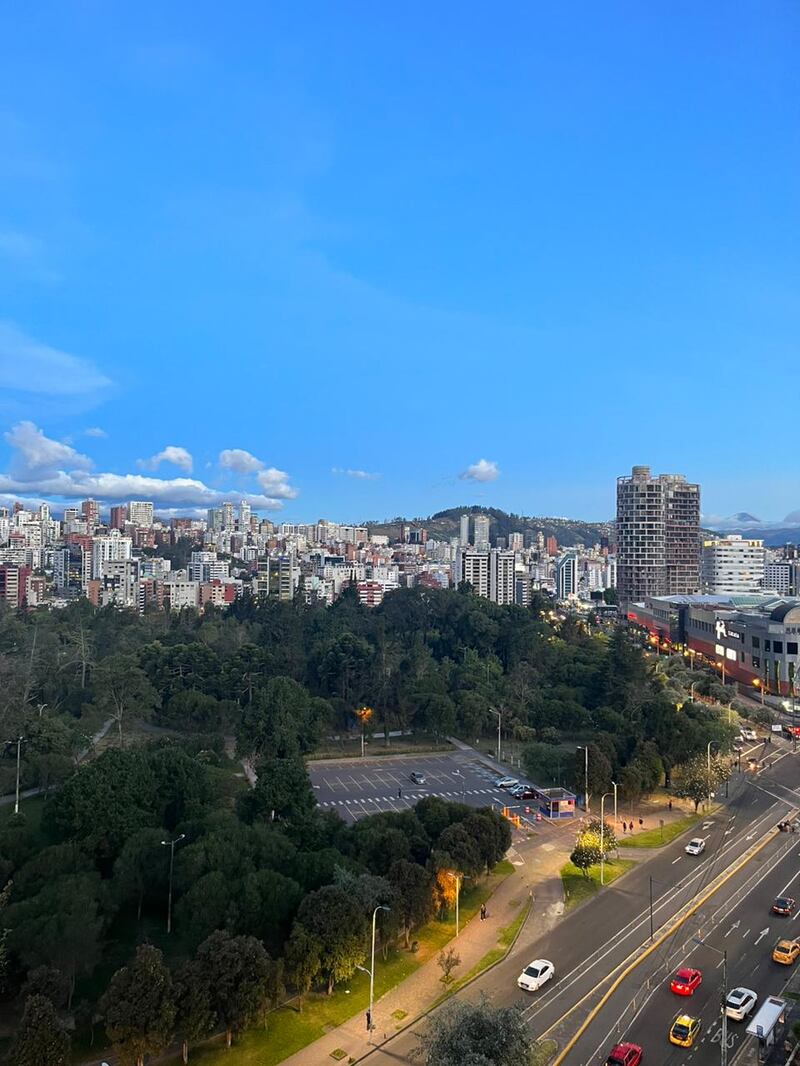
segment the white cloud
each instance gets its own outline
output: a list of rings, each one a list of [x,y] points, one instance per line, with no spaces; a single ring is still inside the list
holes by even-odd
[[[0,387],[24,392],[56,396],[74,396],[105,391],[112,385],[111,380],[99,371],[90,361],[41,343],[29,337],[11,322],[0,320]]]
[[[472,480],[480,482],[491,482],[498,478],[500,471],[497,463],[482,458],[477,462],[467,467],[463,472],[459,474],[459,478],[463,480]]]
[[[265,463],[244,449],[225,449],[219,453],[219,464],[223,469],[227,469],[237,473],[254,473],[263,469]]]
[[[295,499],[299,492],[288,484],[289,475],[283,471],[271,467],[259,472],[256,479],[264,491],[268,496],[283,499]]]
[[[138,460],[137,465],[143,469],[156,470],[164,462],[169,463],[190,473],[193,466],[193,457],[188,450],[180,446],[168,445],[160,452],[145,460]]]
[[[297,497],[297,491],[288,484],[288,474],[273,468],[262,471],[259,480],[264,491],[260,493],[231,492],[214,489],[197,479],[184,477],[165,479],[141,474],[91,473],[91,460],[68,445],[48,438],[32,422],[19,422],[4,435],[13,452],[9,473],[0,474],[0,495],[53,498],[68,500],[92,497],[106,503],[114,503],[134,498],[153,500],[157,505],[178,508],[206,508],[233,499],[247,499],[254,508],[262,510],[281,510],[284,505],[283,500]]]
[[[100,427],[94,426],[96,427],[90,427],[85,430],[83,435],[94,438],[107,438],[107,432]]]
[[[362,480],[376,480],[380,478],[381,474],[376,472],[372,472],[356,469],[333,467],[331,473],[336,476],[345,476],[353,479]]]
[[[68,466],[75,470],[89,469],[92,464],[88,457],[79,453],[69,445],[46,437],[36,425],[29,421],[21,421],[3,435],[14,451],[12,466],[12,473],[22,481],[28,481],[49,472]]]

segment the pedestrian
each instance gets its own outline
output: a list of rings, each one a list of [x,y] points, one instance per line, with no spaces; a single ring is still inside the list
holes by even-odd
[[[673,807],[672,800],[670,799],[668,804],[668,808],[670,812],[672,811]]]
[[[486,920],[487,913],[485,904],[481,904],[480,913],[480,917],[481,921]]]
[[[402,799],[402,787],[399,787],[398,790],[398,799]]]
[[[640,828],[644,827],[643,826],[643,820],[640,816],[638,820]]]
[[[626,833],[627,829],[627,825],[626,821],[623,820],[622,825],[623,833]]]

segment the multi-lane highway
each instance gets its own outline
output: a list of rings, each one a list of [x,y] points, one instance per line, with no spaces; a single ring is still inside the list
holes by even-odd
[[[611,1045],[622,1037],[644,1045],[649,1065],[719,1061],[718,1027],[722,958],[718,951],[728,951],[728,984],[752,987],[760,997],[779,991],[793,969],[770,962],[771,948],[780,931],[796,926],[800,937],[800,919],[779,918],[770,914],[771,901],[784,889],[800,897],[800,834],[775,833],[775,825],[790,811],[800,807],[798,757],[788,744],[777,743],[758,751],[765,768],[757,774],[735,774],[731,779],[727,804],[693,832],[706,838],[706,852],[695,858],[684,853],[686,838],[679,838],[553,928],[537,937],[536,911],[510,957],[460,993],[471,999],[485,994],[497,1005],[520,1004],[535,1036],[549,1035],[563,1048],[570,1047],[563,1061],[573,1066],[603,1062]],[[692,1053],[672,1046],[667,1040],[668,1023],[687,1001],[705,1024]],[[520,971],[530,958],[548,957],[556,965],[556,979],[531,997],[522,997],[515,983]],[[418,1026],[413,1026],[374,1051],[368,1058],[376,1064],[411,1062]],[[672,970],[684,962],[703,970],[703,982],[691,1000],[679,1000],[667,988]],[[743,1025],[730,1022],[731,1062],[742,1044]],[[537,891],[536,909],[547,904],[556,884]],[[585,1030],[573,1046],[569,1042],[584,1025]],[[651,913],[653,941],[664,940],[651,951]],[[632,964],[631,975],[614,984]],[[664,936],[683,917],[677,932]]]

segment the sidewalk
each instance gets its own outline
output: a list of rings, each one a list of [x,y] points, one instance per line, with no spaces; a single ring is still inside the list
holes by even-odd
[[[316,1066],[331,1059],[333,1052],[345,1052],[343,1061],[360,1059],[374,1047],[409,1025],[428,1010],[444,992],[440,971],[435,954],[404,981],[375,1002],[373,1009],[374,1030],[369,1041],[365,1025],[365,1016],[362,1011],[337,1028],[283,1061],[282,1066]],[[502,929],[509,926],[528,903],[531,891],[536,896],[540,882],[558,875],[558,869],[564,860],[561,853],[550,852],[538,857],[535,864],[523,860],[487,901],[487,919],[482,922],[477,914],[447,946],[455,948],[462,961],[453,974],[456,981],[467,974],[497,946]],[[521,936],[531,935],[531,923],[550,920],[544,900],[542,906],[535,905],[523,923]]]

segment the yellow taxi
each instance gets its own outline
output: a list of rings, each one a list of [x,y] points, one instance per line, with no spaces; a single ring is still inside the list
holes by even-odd
[[[794,963],[800,955],[800,939],[795,939],[781,938],[776,943],[772,953],[772,957],[773,961],[786,965],[790,965]]]
[[[669,1039],[671,1043],[686,1048],[691,1048],[700,1031],[701,1025],[699,1019],[685,1014],[680,1014],[675,1017],[669,1033]]]

